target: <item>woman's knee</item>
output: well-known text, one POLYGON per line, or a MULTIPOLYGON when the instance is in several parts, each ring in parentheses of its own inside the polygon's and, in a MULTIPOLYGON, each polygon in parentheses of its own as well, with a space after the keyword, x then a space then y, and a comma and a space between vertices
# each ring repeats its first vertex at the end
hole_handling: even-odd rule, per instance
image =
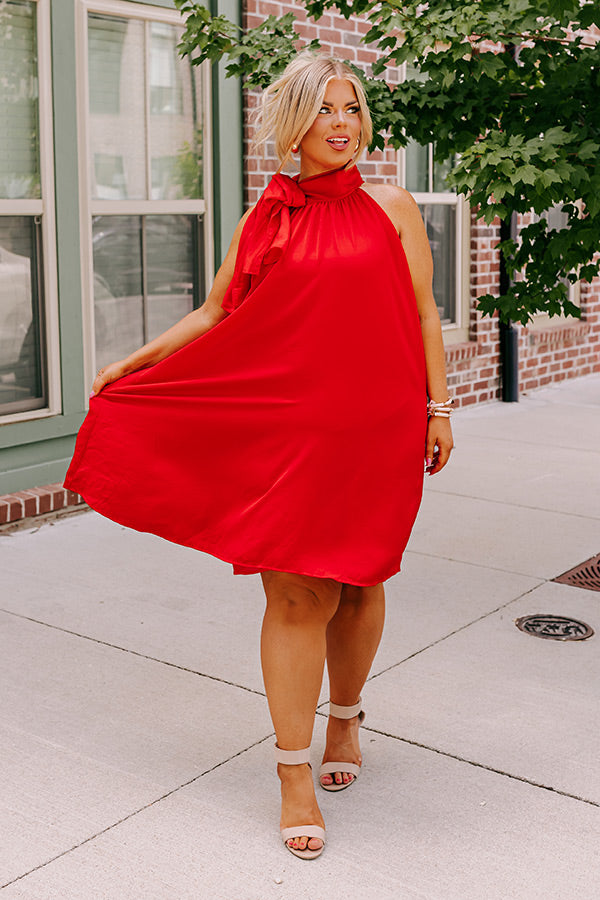
POLYGON ((336 613, 340 600, 342 584, 331 579, 324 579, 278 572, 263 572, 261 576, 267 600, 267 611, 295 624, 318 623, 327 624, 336 613))

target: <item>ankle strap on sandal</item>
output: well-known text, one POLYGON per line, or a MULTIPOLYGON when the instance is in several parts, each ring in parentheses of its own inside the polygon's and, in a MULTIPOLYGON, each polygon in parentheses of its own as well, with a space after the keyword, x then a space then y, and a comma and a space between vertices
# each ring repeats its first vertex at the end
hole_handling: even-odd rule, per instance
POLYGON ((330 701, 329 706, 329 715, 341 719, 349 719, 359 715, 362 709, 362 697, 359 697, 359 701, 354 706, 340 706, 330 701))
POLYGON ((274 750, 276 762, 285 765, 302 765, 310 762, 310 747, 299 750, 293 750, 289 751, 280 749, 275 742, 274 750))

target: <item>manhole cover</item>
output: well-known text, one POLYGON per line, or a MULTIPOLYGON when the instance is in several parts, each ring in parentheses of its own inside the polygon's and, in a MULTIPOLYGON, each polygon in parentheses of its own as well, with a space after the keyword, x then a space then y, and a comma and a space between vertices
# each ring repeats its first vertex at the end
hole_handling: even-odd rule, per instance
POLYGON ((561 575, 553 579, 554 582, 567 584, 589 590, 600 591, 600 553, 598 555, 589 559, 561 575))
POLYGON ((583 622, 567 617, 545 614, 538 614, 518 618, 515 622, 516 626, 523 632, 542 638, 557 640, 583 640, 592 636, 594 632, 590 626, 583 622))

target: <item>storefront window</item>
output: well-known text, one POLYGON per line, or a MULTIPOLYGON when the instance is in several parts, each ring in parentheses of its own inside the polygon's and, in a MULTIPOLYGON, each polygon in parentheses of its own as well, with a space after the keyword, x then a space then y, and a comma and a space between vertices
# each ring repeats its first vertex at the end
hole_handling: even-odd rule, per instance
POLYGON ((177 53, 182 27, 165 22, 92 13, 88 14, 89 134, 89 170, 96 368, 128 354, 175 323, 204 300, 204 234, 202 81, 200 71, 177 53))

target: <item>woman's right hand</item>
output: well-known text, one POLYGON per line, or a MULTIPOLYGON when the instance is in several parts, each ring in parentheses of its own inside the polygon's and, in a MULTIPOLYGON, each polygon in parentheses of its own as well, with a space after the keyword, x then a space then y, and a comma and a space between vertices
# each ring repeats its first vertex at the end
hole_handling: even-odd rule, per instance
POLYGON ((119 379, 127 374, 124 361, 119 361, 103 367, 99 370, 93 383, 90 398, 96 395, 107 385, 119 379))

